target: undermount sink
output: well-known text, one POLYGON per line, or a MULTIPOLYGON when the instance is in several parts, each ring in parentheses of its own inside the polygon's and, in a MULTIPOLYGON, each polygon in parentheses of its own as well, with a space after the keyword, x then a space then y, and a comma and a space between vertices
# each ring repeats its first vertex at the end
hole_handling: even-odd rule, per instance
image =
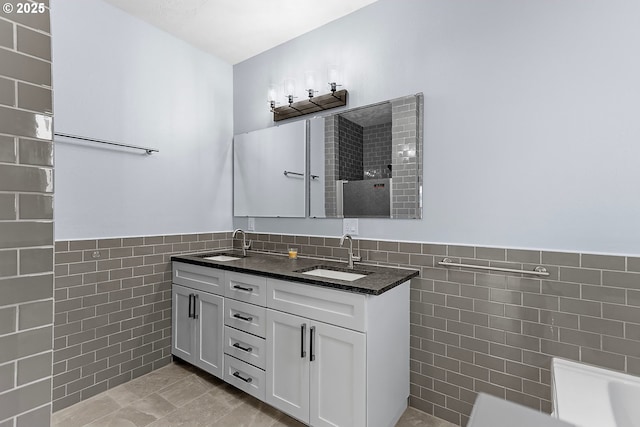
POLYGON ((241 259, 242 258, 232 256, 222 255, 217 255, 215 256, 205 257, 202 259, 208 260, 225 262, 226 261, 232 261, 241 259))
POLYGON ((331 279, 334 279, 346 281, 354 281, 362 278, 366 276, 369 272, 360 271, 354 272, 345 271, 344 269, 335 268, 323 266, 319 266, 297 272, 307 275, 331 279))
POLYGON ((226 251, 224 252, 214 252, 206 254, 198 255, 201 259, 207 260, 223 262, 233 261, 241 259, 246 257, 234 251, 226 251))
POLYGON ((630 375, 566 360, 554 358, 552 362, 552 390, 554 409, 554 415, 558 418, 582 427, 636 427, 640 418, 640 378, 630 375))
POLYGON ((207 259, 213 261, 234 261, 241 258, 225 255, 217 255, 215 256, 209 256, 202 259, 207 259))

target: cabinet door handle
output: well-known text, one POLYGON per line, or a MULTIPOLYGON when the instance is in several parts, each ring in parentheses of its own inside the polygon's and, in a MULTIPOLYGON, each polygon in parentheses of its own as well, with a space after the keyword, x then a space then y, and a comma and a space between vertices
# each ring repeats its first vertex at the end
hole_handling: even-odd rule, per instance
POLYGON ((249 322, 252 322, 253 318, 251 317, 246 317, 241 315, 237 313, 236 313, 232 315, 234 316, 232 317, 249 322))
POLYGON ((233 373, 233 376, 238 378, 242 380, 247 383, 251 383, 252 382, 252 378, 251 377, 245 378, 241 376, 241 374, 237 371, 233 373))
POLYGON ((189 300, 188 313, 188 317, 191 318, 193 317, 192 313, 193 307, 192 299, 194 295, 195 294, 189 294, 189 300))
POLYGON ((314 346, 315 348, 315 326, 310 327, 310 361, 314 361, 315 359, 314 346))
POLYGON ((306 323, 305 323, 301 325, 301 343, 300 352, 301 350, 300 356, 301 358, 305 358, 306 356, 305 345, 306 325, 306 323))
POLYGON ((234 347, 249 353, 252 352, 252 348, 250 347, 244 347, 242 346, 238 343, 234 343, 233 346, 234 347))
POLYGON ((238 285, 234 285, 233 288, 235 289, 244 290, 242 291, 252 292, 253 290, 253 288, 249 287, 245 287, 238 285))
POLYGON ((199 316, 197 312, 199 297, 199 295, 198 294, 194 294, 194 306, 193 317, 194 319, 198 319, 199 316))

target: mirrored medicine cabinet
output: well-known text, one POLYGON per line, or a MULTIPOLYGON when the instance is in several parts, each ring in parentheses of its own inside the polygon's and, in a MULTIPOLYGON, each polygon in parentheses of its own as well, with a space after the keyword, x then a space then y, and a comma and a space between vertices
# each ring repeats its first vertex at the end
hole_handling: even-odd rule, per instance
POLYGON ((422 217, 423 135, 423 94, 417 94, 324 116, 295 122, 234 136, 234 216, 275 217, 418 219, 422 217))

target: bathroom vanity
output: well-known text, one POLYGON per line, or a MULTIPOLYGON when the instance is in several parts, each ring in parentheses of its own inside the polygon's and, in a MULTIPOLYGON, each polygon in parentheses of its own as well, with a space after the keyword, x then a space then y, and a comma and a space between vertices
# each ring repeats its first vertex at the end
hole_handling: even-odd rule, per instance
POLYGON ((314 259, 290 259, 283 256, 252 253, 245 257, 238 253, 228 251, 223 254, 173 256, 172 319, 172 353, 303 422, 312 426, 392 427, 406 408, 409 388, 409 281, 418 271, 363 265, 348 270, 343 263, 314 259))

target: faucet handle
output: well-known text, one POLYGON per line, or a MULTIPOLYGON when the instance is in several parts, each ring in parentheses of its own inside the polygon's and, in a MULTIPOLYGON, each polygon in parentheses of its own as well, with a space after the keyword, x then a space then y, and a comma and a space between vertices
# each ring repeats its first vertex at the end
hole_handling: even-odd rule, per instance
POLYGON ((250 249, 252 242, 251 238, 247 243, 242 245, 244 249, 250 249))
POLYGON ((357 255, 352 255, 352 257, 351 257, 353 262, 359 262, 363 259, 362 258, 360 255, 356 256, 357 255))

